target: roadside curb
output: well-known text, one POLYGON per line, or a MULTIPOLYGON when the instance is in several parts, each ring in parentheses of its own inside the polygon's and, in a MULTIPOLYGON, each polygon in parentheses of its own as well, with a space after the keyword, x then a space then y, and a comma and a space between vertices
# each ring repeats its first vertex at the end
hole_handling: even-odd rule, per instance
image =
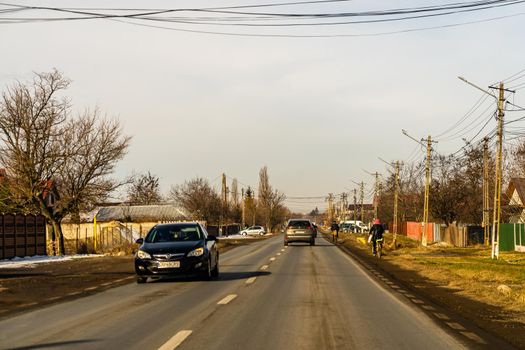
POLYGON ((368 274, 385 288, 392 292, 403 301, 423 312, 449 333, 453 334, 460 340, 466 343, 468 348, 481 349, 517 349, 513 346, 497 335, 488 330, 482 328, 433 298, 428 296, 389 272, 381 268, 381 260, 376 258, 372 259, 363 256, 364 252, 357 248, 352 248, 339 244, 335 244, 341 251, 347 255, 360 265, 365 271, 368 274))

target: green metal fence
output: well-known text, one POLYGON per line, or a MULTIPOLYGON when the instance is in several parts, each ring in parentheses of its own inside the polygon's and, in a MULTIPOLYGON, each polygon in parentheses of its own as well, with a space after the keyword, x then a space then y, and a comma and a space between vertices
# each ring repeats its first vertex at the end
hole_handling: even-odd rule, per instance
POLYGON ((499 247, 500 251, 520 251, 525 252, 525 224, 500 224, 500 232, 499 247))

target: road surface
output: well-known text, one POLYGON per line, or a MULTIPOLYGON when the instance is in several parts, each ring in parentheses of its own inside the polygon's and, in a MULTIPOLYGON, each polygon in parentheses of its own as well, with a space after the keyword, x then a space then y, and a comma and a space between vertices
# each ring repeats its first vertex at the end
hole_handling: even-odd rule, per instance
POLYGON ((0 348, 13 349, 50 348, 79 349, 344 349, 456 349, 472 347, 473 342, 438 324, 408 299, 371 277, 359 265, 333 245, 319 237, 316 246, 298 244, 283 248, 281 235, 267 240, 236 248, 221 255, 221 277, 214 281, 201 281, 194 279, 179 279, 167 281, 155 281, 140 285, 133 283, 72 301, 55 305, 0 321, 0 348))

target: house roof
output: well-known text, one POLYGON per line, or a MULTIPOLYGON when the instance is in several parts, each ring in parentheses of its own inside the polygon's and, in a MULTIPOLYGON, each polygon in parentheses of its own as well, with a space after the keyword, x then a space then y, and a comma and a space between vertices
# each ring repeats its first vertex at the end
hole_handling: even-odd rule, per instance
POLYGON ((103 207, 98 210, 97 215, 97 221, 101 222, 114 221, 131 221, 135 222, 146 221, 158 221, 181 220, 187 219, 187 216, 183 210, 172 205, 141 205, 137 206, 133 205, 129 206, 127 205, 103 207))
MULTIPOLYGON (((365 210, 374 210, 374 205, 372 204, 363 204, 364 211, 365 210)), ((348 206, 348 210, 354 210, 354 204, 349 204, 348 206)), ((357 210, 361 210, 361 205, 359 204, 356 205, 357 210)))
POLYGON ((516 191, 522 204, 525 204, 525 178, 511 178, 508 187, 506 194, 506 198, 507 204, 514 205, 518 204, 516 203, 511 203, 514 192, 515 191, 516 191))

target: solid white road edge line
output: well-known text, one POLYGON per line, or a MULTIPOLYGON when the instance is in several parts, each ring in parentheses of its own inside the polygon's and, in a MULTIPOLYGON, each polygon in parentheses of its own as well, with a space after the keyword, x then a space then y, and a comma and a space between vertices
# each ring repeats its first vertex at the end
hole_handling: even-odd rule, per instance
POLYGON ((245 283, 248 284, 253 284, 255 281, 257 277, 252 277, 248 279, 247 279, 245 283))
POLYGON ((192 330, 184 330, 180 331, 176 334, 158 349, 159 350, 172 350, 179 346, 188 336, 192 334, 192 330))
POLYGON ((233 294, 229 295, 224 298, 217 303, 219 305, 225 305, 227 304, 236 298, 237 296, 236 294, 233 294))

